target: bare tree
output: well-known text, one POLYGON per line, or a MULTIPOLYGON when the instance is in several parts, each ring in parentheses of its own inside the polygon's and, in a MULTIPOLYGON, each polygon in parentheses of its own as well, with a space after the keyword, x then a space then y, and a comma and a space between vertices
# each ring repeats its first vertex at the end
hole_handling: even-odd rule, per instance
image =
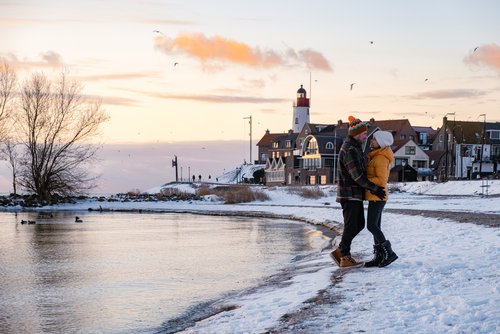
POLYGON ((19 174, 19 184, 28 190, 35 192, 41 200, 50 201, 53 195, 72 195, 84 192, 95 186, 94 182, 96 178, 91 176, 88 169, 99 147, 91 142, 98 133, 99 126, 108 119, 107 114, 100 108, 100 104, 81 95, 82 88, 79 83, 69 80, 64 72, 53 84, 44 74, 34 74, 22 84, 17 119, 15 123, 26 151, 19 174))
POLYGON ((0 141, 4 141, 8 137, 8 133, 10 129, 8 122, 10 119, 10 112, 12 109, 12 103, 14 96, 14 92, 16 85, 17 81, 17 77, 15 71, 5 62, 1 62, 0 65, 0 141))
POLYGON ((13 194, 16 195, 17 193, 17 175, 19 167, 20 156, 19 152, 17 148, 18 145, 10 139, 6 139, 2 144, 3 144, 0 150, 1 157, 7 160, 10 166, 12 173, 12 178, 13 194))

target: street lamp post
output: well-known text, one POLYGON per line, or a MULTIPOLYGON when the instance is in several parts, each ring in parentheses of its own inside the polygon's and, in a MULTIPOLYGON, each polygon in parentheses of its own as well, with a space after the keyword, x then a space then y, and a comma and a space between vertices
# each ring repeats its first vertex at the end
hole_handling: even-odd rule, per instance
POLYGON ((248 116, 250 117, 245 117, 242 119, 249 119, 249 124, 250 128, 249 133, 250 140, 249 155, 249 164, 252 164, 252 116, 248 116))
POLYGON ((336 184, 336 173, 337 157, 338 159, 337 152, 337 125, 334 130, 334 150, 333 173, 333 183, 336 184))
POLYGON ((405 176, 405 171, 406 161, 402 161, 402 181, 404 184, 405 180, 404 182, 405 176))
POLYGON ((482 171, 483 153, 484 155, 483 149, 484 151, 485 132, 485 128, 486 114, 480 114, 479 117, 483 116, 483 127, 481 143, 480 163, 479 174, 480 179, 481 177, 482 171))
POLYGON ((447 118, 446 116, 451 115, 455 116, 455 112, 451 113, 446 113, 446 114, 444 118, 444 134, 445 154, 445 174, 444 176, 446 182, 448 179, 448 148, 448 137, 447 122, 447 118))
MULTIPOLYGON (((452 130, 454 147, 453 151, 454 153, 454 162, 452 165, 452 169, 456 170, 458 167, 459 171, 460 169, 459 176, 461 180, 463 177, 463 172, 462 168, 463 168, 462 146, 464 143, 464 137, 463 128, 461 124, 456 124, 458 125, 454 125, 452 130), (460 128, 461 132, 461 136, 462 138, 459 145, 457 143, 455 131, 456 128, 460 128), (460 158, 459 164, 457 167, 456 164, 458 162, 457 155, 458 154, 460 158)), ((455 177, 456 177, 458 173, 454 173, 455 177)))

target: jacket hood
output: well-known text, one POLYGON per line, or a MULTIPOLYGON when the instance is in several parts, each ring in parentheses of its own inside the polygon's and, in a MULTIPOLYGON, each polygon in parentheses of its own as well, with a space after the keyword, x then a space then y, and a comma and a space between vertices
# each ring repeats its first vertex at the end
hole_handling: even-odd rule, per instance
POLYGON ((388 147, 379 148, 374 150, 369 153, 368 152, 368 157, 371 159, 375 157, 376 156, 380 155, 386 157, 391 163, 394 159, 394 155, 393 152, 391 148, 387 146, 388 147))

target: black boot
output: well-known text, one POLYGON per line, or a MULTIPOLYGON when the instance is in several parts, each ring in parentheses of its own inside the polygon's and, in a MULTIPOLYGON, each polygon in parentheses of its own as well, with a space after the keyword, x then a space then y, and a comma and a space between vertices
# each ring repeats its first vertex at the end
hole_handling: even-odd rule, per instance
POLYGON ((374 252, 373 250, 374 256, 375 257, 371 260, 365 263, 365 267, 372 267, 379 266, 383 259, 383 251, 381 245, 382 244, 376 244, 373 246, 374 252))
POLYGON ((385 242, 381 244, 383 258, 379 265, 379 267, 384 267, 390 264, 398 258, 398 257, 393 251, 389 240, 386 240, 385 242))

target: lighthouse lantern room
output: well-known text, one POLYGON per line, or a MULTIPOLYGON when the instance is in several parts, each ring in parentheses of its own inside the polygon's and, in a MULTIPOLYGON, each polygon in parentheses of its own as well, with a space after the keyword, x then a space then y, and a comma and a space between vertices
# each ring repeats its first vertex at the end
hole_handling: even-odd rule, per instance
POLYGON ((309 98, 307 98, 307 93, 302 84, 297 92, 297 100, 294 104, 293 121, 292 128, 294 133, 299 133, 302 129, 305 124, 310 122, 309 107, 310 103, 309 102, 309 98))

